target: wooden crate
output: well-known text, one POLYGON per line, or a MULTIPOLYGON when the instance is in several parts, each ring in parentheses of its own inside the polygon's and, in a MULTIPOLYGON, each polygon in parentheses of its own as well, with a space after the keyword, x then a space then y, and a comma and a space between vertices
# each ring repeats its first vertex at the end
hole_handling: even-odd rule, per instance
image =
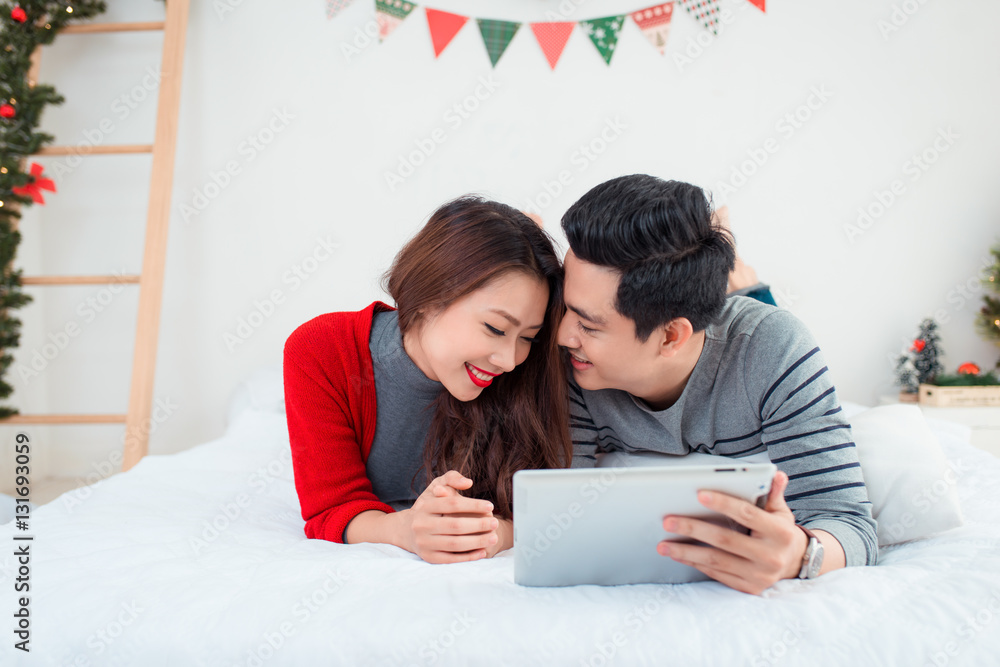
POLYGON ((919 389, 919 404, 937 407, 968 407, 985 406, 1000 407, 1000 386, 949 386, 943 387, 925 384, 920 384, 919 389))

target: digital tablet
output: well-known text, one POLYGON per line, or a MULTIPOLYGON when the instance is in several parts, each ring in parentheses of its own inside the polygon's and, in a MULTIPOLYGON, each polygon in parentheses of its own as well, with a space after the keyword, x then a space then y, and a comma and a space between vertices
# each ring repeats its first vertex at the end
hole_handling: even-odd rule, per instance
POLYGON ((745 463, 738 459, 723 459, 720 463, 658 466, 645 459, 638 467, 602 467, 590 469, 524 470, 513 475, 515 583, 527 586, 608 585, 650 583, 684 583, 709 579, 704 573, 660 555, 655 547, 664 539, 692 542, 690 538, 666 532, 662 527, 663 518, 669 514, 705 519, 747 533, 746 529, 725 516, 707 509, 697 501, 698 490, 714 490, 745 499, 763 508, 777 467, 770 463, 745 463))

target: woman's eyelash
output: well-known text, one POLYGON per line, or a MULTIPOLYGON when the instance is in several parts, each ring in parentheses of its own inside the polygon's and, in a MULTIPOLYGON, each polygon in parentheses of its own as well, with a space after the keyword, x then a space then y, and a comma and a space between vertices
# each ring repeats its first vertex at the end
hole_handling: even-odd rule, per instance
MULTIPOLYGON (((484 322, 484 324, 491 333, 498 336, 506 336, 505 332, 495 328, 488 324, 484 322)), ((526 341, 530 343, 535 343, 539 342, 539 338, 527 337, 521 337, 526 341)))

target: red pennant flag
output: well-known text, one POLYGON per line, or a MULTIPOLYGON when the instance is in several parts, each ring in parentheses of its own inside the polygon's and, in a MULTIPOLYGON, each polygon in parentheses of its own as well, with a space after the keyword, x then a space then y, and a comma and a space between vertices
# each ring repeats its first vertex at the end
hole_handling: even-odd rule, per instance
POLYGON ((758 8, 761 12, 765 12, 765 4, 766 0, 749 0, 752 4, 758 8))
POLYGON ((530 24, 533 32, 551 68, 554 69, 562 53, 575 25, 575 22, 547 22, 545 23, 534 23, 530 24))
POLYGON ((436 57, 438 57, 467 21, 469 17, 442 11, 425 7, 429 28, 436 57))
POLYGON ((31 178, 27 184, 23 186, 14 187, 10 190, 15 194, 23 196, 30 196, 35 203, 44 204, 44 199, 41 192, 42 189, 48 190, 52 192, 56 191, 55 184, 51 179, 45 178, 41 178, 43 171, 43 166, 37 163, 32 163, 30 170, 30 174, 31 178))
POLYGON ((631 14, 634 21, 653 46, 663 55, 665 51, 665 46, 669 33, 673 9, 674 5, 672 1, 636 11, 631 14))

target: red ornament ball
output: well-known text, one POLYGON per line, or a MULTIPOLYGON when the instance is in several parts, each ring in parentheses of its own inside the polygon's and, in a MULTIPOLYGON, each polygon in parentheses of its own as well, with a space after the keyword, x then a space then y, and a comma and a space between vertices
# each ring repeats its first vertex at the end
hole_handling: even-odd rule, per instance
POLYGON ((13 118, 16 114, 14 107, 8 104, 3 104, 0 108, 0 117, 7 118, 13 118))
POLYGON ((24 23, 27 19, 27 15, 25 11, 19 6, 15 6, 11 13, 11 18, 15 21, 20 23, 24 23))
POLYGON ((971 362, 966 362, 959 366, 957 370, 959 374, 978 375, 981 369, 975 364, 971 362))
POLYGON ((911 350, 917 352, 922 352, 925 347, 926 343, 923 339, 915 339, 912 344, 911 350))

